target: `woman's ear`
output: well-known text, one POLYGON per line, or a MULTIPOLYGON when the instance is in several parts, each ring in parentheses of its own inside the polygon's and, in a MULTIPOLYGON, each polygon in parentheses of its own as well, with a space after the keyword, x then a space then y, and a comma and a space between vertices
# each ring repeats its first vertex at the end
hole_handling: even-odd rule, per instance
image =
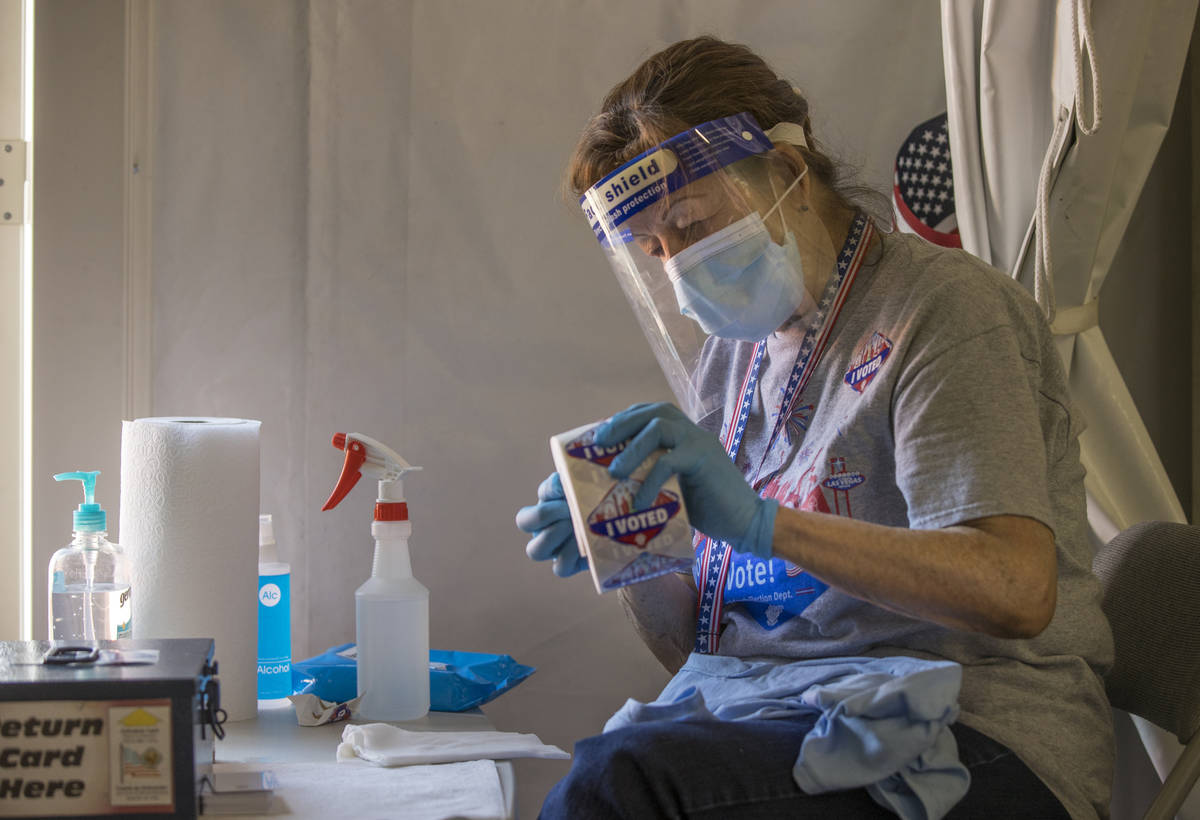
POLYGON ((804 203, 802 207, 806 211, 812 194, 811 183, 811 174, 806 174, 808 166, 799 150, 789 143, 780 142, 775 144, 776 157, 769 170, 773 178, 773 184, 778 186, 777 191, 787 190, 803 173, 803 177, 789 195, 789 199, 797 198, 804 203))
POLYGON ((792 177, 788 181, 789 184, 808 167, 801 153, 796 147, 789 143, 780 142, 775 144, 775 150, 779 157, 792 173, 792 177))

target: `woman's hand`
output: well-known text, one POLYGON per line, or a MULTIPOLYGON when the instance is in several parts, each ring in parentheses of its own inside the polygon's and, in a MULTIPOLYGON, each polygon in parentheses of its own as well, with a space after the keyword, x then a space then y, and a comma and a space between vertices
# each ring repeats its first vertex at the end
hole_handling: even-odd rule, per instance
POLYGON ((566 577, 587 569, 587 559, 581 555, 574 533, 569 509, 559 475, 555 471, 538 486, 538 504, 521 508, 516 515, 516 526, 532 536, 526 547, 527 556, 536 561, 553 560, 553 571, 557 576, 566 577))
POLYGON ((667 450, 651 468, 634 500, 634 509, 649 507, 662 485, 672 475, 678 475, 692 526, 711 538, 727 541, 735 550, 751 553, 765 559, 771 557, 774 525, 778 502, 757 495, 726 453, 716 436, 694 424, 680 409, 668 403, 634 405, 615 415, 596 429, 594 439, 600 446, 612 446, 631 438, 629 445, 610 463, 609 472, 616 479, 625 479, 658 448, 667 450))

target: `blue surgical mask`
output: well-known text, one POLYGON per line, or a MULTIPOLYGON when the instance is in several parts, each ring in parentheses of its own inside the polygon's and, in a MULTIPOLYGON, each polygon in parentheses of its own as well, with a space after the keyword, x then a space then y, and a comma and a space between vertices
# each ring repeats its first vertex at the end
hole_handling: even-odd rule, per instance
MULTIPOLYGON (((705 333, 725 338, 757 342, 779 328, 786 320, 812 300, 805 287, 801 260, 793 234, 786 230, 783 245, 775 244, 758 212, 753 213, 683 249, 665 262, 664 267, 672 283, 681 313, 698 322, 705 333)), ((806 168, 767 213, 768 218, 805 174, 806 168)))

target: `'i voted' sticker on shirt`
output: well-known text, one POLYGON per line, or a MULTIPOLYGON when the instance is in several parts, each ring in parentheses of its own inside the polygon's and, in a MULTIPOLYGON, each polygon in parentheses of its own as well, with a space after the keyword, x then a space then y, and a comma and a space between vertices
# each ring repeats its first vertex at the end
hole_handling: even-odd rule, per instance
POLYGON ((893 347, 893 343, 879 332, 875 332, 869 341, 856 355, 849 370, 845 373, 844 380, 855 391, 861 393, 866 389, 888 357, 893 347))

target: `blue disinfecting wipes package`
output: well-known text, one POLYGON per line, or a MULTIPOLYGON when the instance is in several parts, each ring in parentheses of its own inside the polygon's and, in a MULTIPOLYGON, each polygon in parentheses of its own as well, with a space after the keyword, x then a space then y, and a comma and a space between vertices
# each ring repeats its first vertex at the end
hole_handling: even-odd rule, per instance
MULTIPOLYGON (((436 650, 430 650, 430 710, 456 712, 474 708, 492 700, 530 676, 536 669, 518 663, 508 655, 436 650)), ((314 657, 292 664, 293 694, 313 694, 325 701, 344 703, 357 697, 357 669, 355 644, 349 643, 333 647, 314 657)))

